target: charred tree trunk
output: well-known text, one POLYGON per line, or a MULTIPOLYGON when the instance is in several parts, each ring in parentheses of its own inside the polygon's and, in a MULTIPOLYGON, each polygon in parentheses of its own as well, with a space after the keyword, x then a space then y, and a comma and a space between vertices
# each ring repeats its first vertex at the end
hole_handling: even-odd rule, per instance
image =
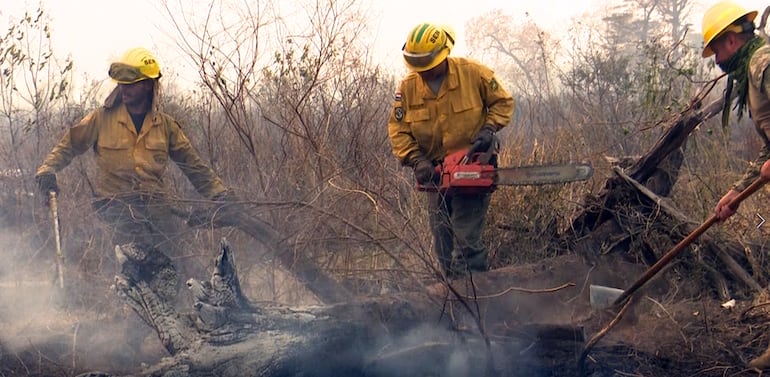
MULTIPOLYGON (((678 176, 678 171, 682 161, 682 155, 688 138, 692 131, 701 123, 717 114, 723 107, 724 99, 713 101, 703 109, 692 107, 675 118, 665 128, 666 130, 653 147, 627 170, 626 174, 635 181, 647 186, 649 182, 656 194, 662 196, 668 196, 678 176)), ((591 202, 583 213, 574 220, 573 227, 580 234, 587 234, 599 227, 612 216, 608 209, 613 209, 620 199, 614 195, 618 188, 626 185, 625 181, 618 176, 607 180, 603 190, 591 202)))
MULTIPOLYGON (((523 376, 540 375, 556 368, 571 369, 584 338, 582 326, 562 324, 571 322, 571 311, 553 308, 582 293, 572 284, 565 284, 557 289, 541 290, 535 285, 526 290, 506 292, 503 304, 493 304, 489 285, 499 278, 504 285, 531 280, 524 274, 511 274, 504 271, 476 276, 478 290, 460 284, 451 289, 456 295, 451 300, 440 291, 433 297, 424 293, 398 296, 382 296, 328 306, 293 308, 277 305, 254 305, 242 294, 233 252, 224 240, 211 277, 207 281, 188 280, 187 285, 195 300, 192 312, 180 313, 174 307, 173 290, 169 283, 176 279, 175 271, 169 259, 153 247, 131 244, 115 247, 120 269, 115 286, 116 291, 158 335, 170 356, 157 365, 142 369, 137 375, 150 376, 240 376, 249 375, 272 376, 386 376, 452 375, 457 376, 523 376), (463 308, 476 307, 486 314, 484 331, 474 331, 472 315, 463 308), (554 323, 536 322, 533 318, 543 319, 543 312, 564 314, 554 323), (476 299, 482 303, 469 306, 459 303, 476 299)), ((574 261, 565 261, 569 273, 559 279, 585 280, 585 268, 576 268, 574 261)))
MULTIPOLYGON (((587 199, 584 212, 575 218, 567 238, 571 248, 593 263, 599 263, 610 255, 632 261, 641 261, 651 266, 667 251, 696 228, 699 223, 680 212, 668 197, 677 179, 688 137, 699 124, 720 112, 725 102, 722 98, 701 109, 693 107, 680 114, 669 122, 663 134, 650 150, 626 169, 615 167, 615 176, 607 180, 604 187, 597 196, 587 199)), ((704 270, 720 298, 727 299, 731 297, 730 290, 740 293, 754 292, 762 287, 745 269, 753 264, 746 259, 739 244, 727 241, 715 241, 707 236, 701 236, 691 247, 705 251, 690 257, 686 268, 704 270)))

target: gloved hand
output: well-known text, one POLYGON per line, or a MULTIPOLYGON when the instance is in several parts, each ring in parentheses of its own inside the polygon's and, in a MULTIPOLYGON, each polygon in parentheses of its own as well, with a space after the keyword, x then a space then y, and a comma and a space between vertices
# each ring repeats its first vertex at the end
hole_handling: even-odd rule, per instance
POLYGON ((435 168, 432 162, 425 158, 419 158, 413 165, 414 174, 416 179, 419 184, 423 185, 428 184, 432 182, 435 174, 435 168))
POLYGON ((215 195, 212 199, 217 202, 235 202, 240 201, 240 199, 233 191, 229 190, 225 190, 225 191, 219 193, 215 195))
POLYGON ((478 148, 474 151, 479 152, 488 151, 494 140, 494 136, 496 129, 494 126, 487 124, 482 127, 474 139, 472 143, 474 144, 478 143, 478 148))
POLYGON ((54 173, 43 173, 35 177, 39 192, 41 193, 45 204, 49 205, 50 196, 50 192, 59 193, 59 189, 56 176, 54 173))
POLYGON ((48 197, 51 191, 58 193, 59 189, 56 176, 54 173, 44 173, 36 176, 36 180, 39 191, 46 197, 48 197))

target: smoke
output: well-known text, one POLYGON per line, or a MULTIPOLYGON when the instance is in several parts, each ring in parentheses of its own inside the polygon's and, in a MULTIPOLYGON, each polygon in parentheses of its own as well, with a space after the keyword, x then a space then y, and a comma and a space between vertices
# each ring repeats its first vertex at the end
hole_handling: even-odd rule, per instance
POLYGON ((414 328, 399 336, 392 336, 384 337, 380 343, 365 357, 367 368, 367 375, 384 376, 407 375, 438 375, 452 377, 459 377, 483 375, 483 367, 486 366, 484 344, 464 339, 457 333, 436 325, 425 324, 414 328))
POLYGON ((532 377, 553 375, 553 368, 562 364, 572 365, 571 356, 566 354, 559 354, 557 350, 550 350, 547 342, 543 343, 535 337, 524 335, 491 336, 489 345, 473 327, 468 327, 464 330, 451 329, 439 323, 420 325, 398 336, 386 335, 365 356, 366 376, 441 376, 454 377, 497 376, 523 376, 532 377))
POLYGON ((49 244, 36 248, 29 244, 31 236, 0 229, 0 249, 4 255, 0 267, 0 373, 4 375, 27 375, 31 365, 43 375, 58 376, 96 370, 123 371, 136 371, 143 362, 155 362, 165 354, 157 337, 148 326, 140 322, 134 313, 125 308, 108 286, 77 280, 79 275, 65 269, 64 289, 59 288, 58 284, 55 252, 47 249, 49 244), (91 296, 85 302, 83 296, 91 296), (82 306, 87 301, 91 306, 82 306))

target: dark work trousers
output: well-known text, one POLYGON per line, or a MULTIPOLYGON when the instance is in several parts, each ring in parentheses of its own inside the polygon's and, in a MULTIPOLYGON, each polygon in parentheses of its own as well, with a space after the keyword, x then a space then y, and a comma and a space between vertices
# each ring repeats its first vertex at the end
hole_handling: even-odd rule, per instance
POLYGON ((147 245, 171 258, 180 277, 184 282, 189 278, 201 279, 206 277, 200 273, 205 273, 205 268, 199 266, 193 257, 184 252, 182 228, 180 226, 181 219, 174 215, 167 200, 155 196, 134 195, 117 198, 100 199, 93 202, 93 207, 101 221, 105 222, 113 230, 112 243, 119 245, 131 242, 147 245))
POLYGON ((481 239, 490 202, 491 194, 469 195, 447 195, 439 193, 427 192, 430 225, 434 238, 434 250, 444 273, 451 277, 464 275, 468 269, 472 271, 486 271, 488 267, 487 257, 488 251, 481 239))

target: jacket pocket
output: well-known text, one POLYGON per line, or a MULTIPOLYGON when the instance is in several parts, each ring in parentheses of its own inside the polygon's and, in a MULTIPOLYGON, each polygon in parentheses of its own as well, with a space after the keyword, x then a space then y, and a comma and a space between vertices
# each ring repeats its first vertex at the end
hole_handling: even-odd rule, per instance
POLYGON ((133 169, 133 157, 132 155, 134 142, 130 138, 113 135, 115 137, 101 137, 97 139, 96 146, 96 150, 98 154, 100 162, 99 163, 103 168, 118 171, 133 169))
POLYGON ((405 115, 405 121, 411 124, 418 123, 430 120, 430 112, 428 108, 417 108, 415 109, 408 109, 405 115))
POLYGON ((480 96, 476 93, 475 95, 455 96, 451 99, 451 126, 447 128, 444 137, 444 147, 450 152, 464 148, 470 145, 484 120, 484 110, 480 96))
POLYGON ((164 166, 167 162, 169 158, 168 146, 168 142, 166 139, 155 137, 146 137, 145 140, 145 148, 152 159, 152 162, 161 166, 164 166))
POLYGON ((452 109, 454 113, 462 113, 471 110, 477 110, 478 113, 480 113, 482 109, 482 104, 480 96, 457 96, 452 99, 452 109))
POLYGON ((432 121, 429 108, 408 109, 405 119, 410 129, 412 136, 417 142, 417 143, 424 151, 428 151, 432 149, 431 147, 436 139, 440 140, 441 135, 435 135, 434 122, 432 121))
POLYGON ((128 138, 120 137, 100 137, 97 141, 97 145, 100 149, 113 150, 128 150, 133 146, 134 142, 128 138))

